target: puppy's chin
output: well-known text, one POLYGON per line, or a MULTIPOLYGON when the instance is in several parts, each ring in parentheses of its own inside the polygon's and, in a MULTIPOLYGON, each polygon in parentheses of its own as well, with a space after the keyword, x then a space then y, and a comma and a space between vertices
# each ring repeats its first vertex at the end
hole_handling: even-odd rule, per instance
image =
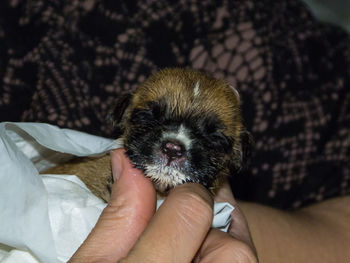
POLYGON ((145 170, 145 172, 146 176, 150 178, 153 182, 157 191, 163 194, 165 194, 172 188, 183 183, 192 181, 187 177, 187 176, 178 170, 172 167, 168 166, 150 165, 146 165, 145 170))

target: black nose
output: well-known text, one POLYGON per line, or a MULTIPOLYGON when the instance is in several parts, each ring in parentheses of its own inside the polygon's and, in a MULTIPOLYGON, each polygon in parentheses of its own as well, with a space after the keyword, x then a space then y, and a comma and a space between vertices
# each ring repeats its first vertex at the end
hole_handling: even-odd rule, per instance
POLYGON ((179 142, 175 141, 167 141, 162 144, 162 152, 167 155, 170 160, 180 158, 185 154, 184 150, 184 146, 179 142))

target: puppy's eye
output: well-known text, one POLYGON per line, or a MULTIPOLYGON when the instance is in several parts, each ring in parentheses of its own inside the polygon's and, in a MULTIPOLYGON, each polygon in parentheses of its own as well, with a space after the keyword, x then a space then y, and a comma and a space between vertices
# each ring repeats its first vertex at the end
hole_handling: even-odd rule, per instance
POLYGON ((154 119, 153 115, 152 110, 148 109, 136 109, 132 112, 131 117, 131 123, 136 125, 139 124, 152 122, 154 119))
POLYGON ((218 150, 223 151, 226 153, 230 153, 232 150, 232 141, 229 137, 225 136, 222 132, 218 131, 215 132, 210 134, 209 137, 214 148, 218 150))

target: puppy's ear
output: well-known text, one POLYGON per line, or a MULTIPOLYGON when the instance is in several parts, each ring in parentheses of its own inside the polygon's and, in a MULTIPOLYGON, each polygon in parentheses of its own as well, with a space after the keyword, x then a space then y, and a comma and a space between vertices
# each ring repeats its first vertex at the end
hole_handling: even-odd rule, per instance
POLYGON ((119 128, 126 110, 129 105, 131 101, 132 95, 130 94, 125 94, 121 96, 117 99, 117 100, 113 110, 108 114, 107 119, 107 120, 113 127, 118 128, 119 128))
POLYGON ((251 134, 247 131, 243 131, 241 134, 241 166, 240 170, 242 170, 246 168, 249 165, 251 158, 254 146, 254 140, 251 134))
POLYGON ((238 91, 234 86, 230 85, 229 86, 229 87, 234 93, 238 101, 240 101, 240 95, 238 91))

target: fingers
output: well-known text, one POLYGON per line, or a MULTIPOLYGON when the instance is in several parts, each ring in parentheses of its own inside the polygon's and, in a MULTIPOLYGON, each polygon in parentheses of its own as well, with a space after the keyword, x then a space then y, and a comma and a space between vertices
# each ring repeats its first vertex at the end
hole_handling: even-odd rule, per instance
POLYGON ((120 178, 113 184, 111 200, 102 213, 98 222, 86 240, 69 262, 95 262, 99 261, 104 262, 116 262, 127 254, 145 228, 155 211, 156 195, 153 185, 140 171, 132 167, 131 163, 124 155, 124 150, 116 150, 111 153, 113 175, 115 179, 120 178))
POLYGON ((213 201, 209 193, 201 186, 197 184, 186 184, 177 187, 171 191, 167 198, 152 219, 142 236, 129 255, 124 262, 191 262, 206 236, 211 226, 213 214, 212 211, 213 201))
POLYGON ((255 253, 250 246, 243 242, 235 239, 223 232, 217 229, 211 229, 194 260, 195 263, 217 262, 224 263, 232 263, 236 262, 243 263, 254 263, 258 262, 257 258, 255 253))
POLYGON ((243 262, 254 262, 254 247, 250 237, 248 226, 243 215, 239 209, 228 185, 225 186, 218 192, 217 201, 227 201, 235 205, 236 209, 232 215, 232 221, 228 235, 218 230, 210 230, 213 215, 212 211, 213 201, 208 191, 198 184, 186 184, 179 186, 172 190, 156 214, 155 213, 156 194, 152 184, 140 171, 132 167, 129 160, 124 156, 123 150, 117 150, 111 153, 113 176, 117 181, 113 184, 111 200, 101 215, 99 220, 87 239, 69 262, 116 262, 127 255, 122 262, 190 262, 195 258, 196 262, 232 262, 232 257, 236 257, 243 262))

